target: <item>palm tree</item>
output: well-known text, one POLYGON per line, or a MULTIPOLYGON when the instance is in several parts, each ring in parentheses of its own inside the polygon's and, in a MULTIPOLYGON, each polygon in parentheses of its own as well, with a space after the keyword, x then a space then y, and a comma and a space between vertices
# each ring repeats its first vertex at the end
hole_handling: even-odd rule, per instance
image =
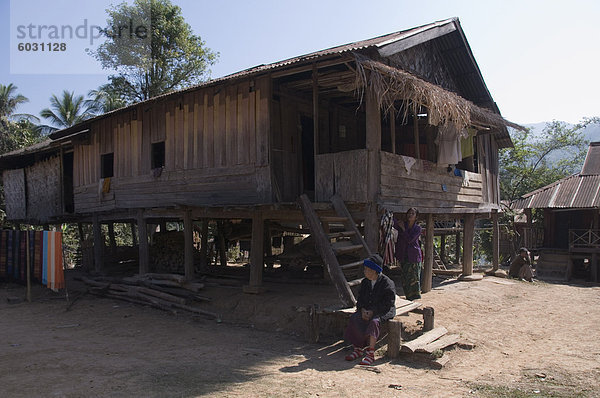
POLYGON ((0 118, 17 120, 26 119, 30 120, 35 119, 40 120, 36 117, 28 114, 18 114, 14 113, 18 106, 29 101, 25 96, 16 93, 17 87, 11 83, 7 85, 0 84, 0 118))
POLYGON ((123 107, 127 105, 125 101, 113 90, 109 84, 104 84, 97 89, 88 91, 88 96, 92 99, 84 101, 91 111, 93 111, 98 114, 103 114, 123 107))
POLYGON ((50 97, 50 108, 43 109, 40 113, 42 117, 49 120, 52 125, 42 125, 38 127, 44 132, 49 133, 61 129, 68 128, 94 116, 93 111, 85 101, 82 95, 75 96, 73 92, 69 92, 64 90, 60 99, 54 94, 50 97))

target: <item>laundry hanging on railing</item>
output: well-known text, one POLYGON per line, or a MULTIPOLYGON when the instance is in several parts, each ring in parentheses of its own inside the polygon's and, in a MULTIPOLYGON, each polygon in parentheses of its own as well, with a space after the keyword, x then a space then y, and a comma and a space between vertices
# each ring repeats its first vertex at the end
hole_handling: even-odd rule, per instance
POLYGON ((29 250, 30 279, 36 281, 54 290, 64 288, 64 277, 62 243, 62 233, 55 231, 29 231, 1 230, 0 235, 0 279, 23 283, 27 283, 27 250, 29 250), (27 239, 29 235, 29 246, 27 249, 27 239))

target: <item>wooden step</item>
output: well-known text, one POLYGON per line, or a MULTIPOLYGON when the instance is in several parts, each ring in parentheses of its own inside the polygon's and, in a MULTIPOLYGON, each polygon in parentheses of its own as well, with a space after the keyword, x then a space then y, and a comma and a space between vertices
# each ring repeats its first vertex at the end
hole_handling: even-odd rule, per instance
POLYGON ((336 255, 340 255, 354 252, 363 249, 363 245, 352 245, 336 246, 333 243, 332 248, 336 255))
POLYGON ((361 261, 358 261, 342 265, 339 267, 343 270, 349 269, 361 266, 363 265, 363 260, 359 260, 361 261))
POLYGON ((354 231, 343 231, 341 232, 337 232, 329 233, 328 235, 329 239, 339 238, 346 237, 350 237, 356 235, 356 232, 354 231))
POLYGON ((343 223, 349 220, 348 219, 347 217, 334 216, 320 216, 319 219, 324 223, 343 223))
POLYGON ((355 286, 360 284, 364 278, 359 278, 348 282, 348 284, 350 287, 355 286))

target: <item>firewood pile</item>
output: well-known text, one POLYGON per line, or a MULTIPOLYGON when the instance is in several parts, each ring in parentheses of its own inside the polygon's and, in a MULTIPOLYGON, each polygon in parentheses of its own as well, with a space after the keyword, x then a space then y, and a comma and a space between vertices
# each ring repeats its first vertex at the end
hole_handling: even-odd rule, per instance
POLYGON ((190 305, 194 302, 206 302, 212 300, 208 297, 203 296, 198 293, 205 286, 201 283, 187 282, 183 276, 175 274, 161 274, 149 273, 142 275, 135 275, 134 277, 118 278, 99 277, 95 278, 81 277, 77 278, 89 286, 88 292, 96 295, 149 306, 170 312, 175 313, 180 309, 194 314, 206 316, 210 318, 219 318, 218 314, 190 305))
MULTIPOLYGON (((154 234, 152 244, 149 248, 150 263, 151 269, 158 273, 184 273, 184 264, 185 242, 184 233, 177 231, 167 231, 165 232, 159 232, 154 234)), ((197 264, 200 262, 200 253, 194 250, 194 263, 197 264)))

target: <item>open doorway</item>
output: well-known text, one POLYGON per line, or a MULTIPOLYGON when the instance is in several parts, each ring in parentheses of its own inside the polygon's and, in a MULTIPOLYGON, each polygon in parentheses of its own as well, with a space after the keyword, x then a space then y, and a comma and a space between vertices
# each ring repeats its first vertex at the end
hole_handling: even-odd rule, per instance
POLYGON ((302 191, 308 195, 311 200, 314 200, 315 183, 315 176, 314 135, 314 123, 312 118, 307 116, 301 115, 301 138, 302 152, 301 156, 302 176, 302 191))

